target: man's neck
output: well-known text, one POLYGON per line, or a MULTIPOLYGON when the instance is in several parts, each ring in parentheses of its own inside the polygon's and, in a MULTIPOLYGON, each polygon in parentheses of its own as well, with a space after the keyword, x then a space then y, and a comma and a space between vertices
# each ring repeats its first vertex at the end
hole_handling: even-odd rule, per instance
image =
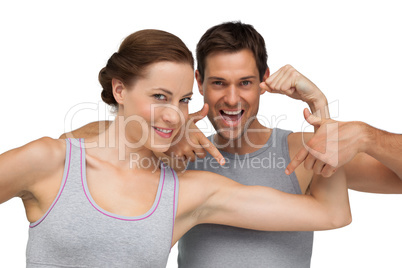
POLYGON ((214 142, 218 149, 225 152, 233 154, 237 154, 242 155, 254 152, 262 148, 267 142, 273 130, 265 127, 258 122, 258 120, 254 120, 254 121, 240 137, 236 139, 227 139, 217 134, 214 135, 214 142))

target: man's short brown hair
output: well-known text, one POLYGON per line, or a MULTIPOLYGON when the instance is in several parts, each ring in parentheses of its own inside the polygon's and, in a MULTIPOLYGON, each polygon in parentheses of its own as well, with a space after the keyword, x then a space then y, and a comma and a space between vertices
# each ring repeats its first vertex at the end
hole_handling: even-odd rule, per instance
POLYGON ((239 22, 227 22, 212 27, 206 31, 204 35, 201 38, 197 45, 196 52, 197 62, 197 66, 202 82, 204 78, 207 56, 214 52, 222 52, 235 53, 241 51, 239 50, 247 49, 251 50, 255 58, 255 59, 259 73, 260 81, 262 81, 266 70, 268 68, 267 61, 268 57, 263 37, 256 31, 252 25, 246 24, 239 22))

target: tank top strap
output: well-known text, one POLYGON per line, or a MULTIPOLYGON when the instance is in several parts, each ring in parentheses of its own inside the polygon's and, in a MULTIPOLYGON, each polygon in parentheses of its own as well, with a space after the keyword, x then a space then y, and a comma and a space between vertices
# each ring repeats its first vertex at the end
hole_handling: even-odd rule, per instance
MULTIPOLYGON (((288 139, 289 134, 293 133, 292 131, 280 129, 281 128, 274 128, 273 130, 275 133, 275 137, 277 144, 276 151, 277 155, 281 154, 285 161, 286 166, 291 162, 289 150, 288 139)), ((289 175, 291 181, 297 194, 302 194, 298 180, 296 175, 294 171, 293 173, 289 175)))
POLYGON ((169 213, 169 210, 172 214, 170 215, 165 215, 165 217, 172 217, 172 238, 173 236, 173 232, 177 210, 178 203, 179 183, 178 177, 175 171, 170 167, 161 161, 160 167, 163 174, 164 186, 162 190, 162 194, 161 201, 159 205, 161 210, 165 211, 169 213))
POLYGON ((70 163, 66 178, 67 180, 64 191, 67 191, 71 193, 82 194, 83 182, 82 180, 85 176, 86 169, 85 168, 85 151, 83 139, 66 139, 68 149, 66 153, 66 159, 69 154, 69 161, 70 163))
POLYGON ((274 148, 278 148, 282 149, 282 152, 286 154, 288 151, 288 145, 287 138, 290 133, 292 133, 291 131, 285 130, 278 128, 273 128, 272 131, 270 139, 272 144, 271 146, 274 148))

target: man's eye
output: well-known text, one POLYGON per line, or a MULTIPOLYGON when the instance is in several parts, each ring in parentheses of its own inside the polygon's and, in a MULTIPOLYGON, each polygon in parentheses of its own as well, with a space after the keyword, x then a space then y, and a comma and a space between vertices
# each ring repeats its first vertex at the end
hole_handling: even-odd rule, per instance
POLYGON ((181 102, 188 104, 192 99, 190 97, 186 97, 186 98, 181 99, 181 102))
POLYGON ((251 83, 251 81, 243 81, 242 80, 241 85, 246 86, 250 85, 251 83))
POLYGON ((153 97, 158 100, 166 100, 166 96, 162 94, 154 94, 153 97))
POLYGON ((215 85, 223 85, 223 82, 221 81, 213 81, 212 83, 215 85))

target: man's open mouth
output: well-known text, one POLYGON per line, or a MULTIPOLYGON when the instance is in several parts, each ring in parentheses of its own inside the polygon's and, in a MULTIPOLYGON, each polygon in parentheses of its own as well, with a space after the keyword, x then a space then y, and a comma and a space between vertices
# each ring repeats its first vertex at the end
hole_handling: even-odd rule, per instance
POLYGON ((244 110, 242 109, 238 109, 236 110, 221 110, 219 111, 221 116, 223 117, 224 121, 231 125, 236 124, 240 121, 241 118, 244 113, 244 110))

